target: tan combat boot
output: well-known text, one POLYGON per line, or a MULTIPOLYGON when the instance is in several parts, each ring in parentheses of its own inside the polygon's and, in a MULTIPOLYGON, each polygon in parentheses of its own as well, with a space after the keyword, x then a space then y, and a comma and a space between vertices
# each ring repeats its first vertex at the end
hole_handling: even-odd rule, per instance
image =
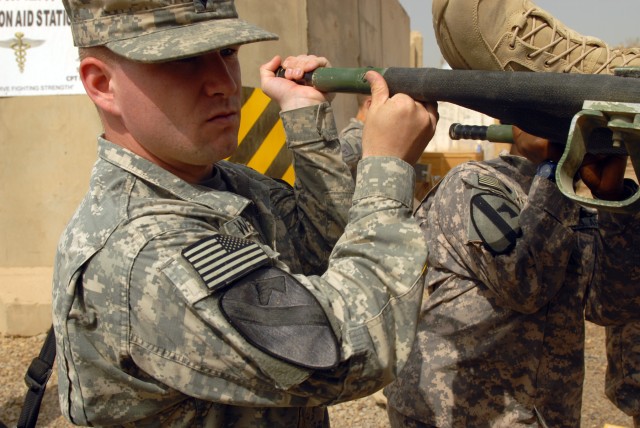
POLYGON ((612 49, 600 39, 582 35, 567 27, 547 12, 528 0, 432 0, 433 23, 437 41, 444 59, 455 69, 498 70, 597 74, 613 74, 613 69, 622 66, 640 66, 640 48, 626 49, 612 49))

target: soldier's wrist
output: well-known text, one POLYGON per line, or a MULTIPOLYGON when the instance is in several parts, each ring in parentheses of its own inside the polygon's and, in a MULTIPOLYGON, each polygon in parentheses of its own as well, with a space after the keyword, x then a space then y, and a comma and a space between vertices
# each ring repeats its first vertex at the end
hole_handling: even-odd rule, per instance
POLYGON ((593 196, 597 199, 615 201, 622 201, 627 199, 633 196, 637 192, 639 187, 636 182, 629 178, 625 178, 622 183, 619 190, 614 192, 610 191, 606 193, 602 192, 600 193, 592 192, 593 196))
POLYGON ((556 178, 557 162, 550 160, 545 160, 539 164, 537 168, 536 175, 545 178, 554 183, 556 182, 556 178))

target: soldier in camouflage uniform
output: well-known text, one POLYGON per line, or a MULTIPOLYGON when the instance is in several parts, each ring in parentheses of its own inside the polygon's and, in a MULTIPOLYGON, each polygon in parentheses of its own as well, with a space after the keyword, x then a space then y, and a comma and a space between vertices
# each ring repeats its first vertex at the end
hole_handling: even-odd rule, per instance
MULTIPOLYGON (((408 361, 397 380, 385 389, 392 427, 577 427, 580 423, 582 388, 584 372, 584 302, 591 287, 616 293, 626 289, 631 297, 630 308, 640 303, 634 285, 640 273, 640 256, 633 243, 640 239, 640 214, 626 215, 583 208, 562 195, 554 183, 555 164, 547 160, 557 158, 547 141, 516 132, 515 154, 502 154, 498 159, 463 164, 453 169, 419 207, 416 215, 423 229, 428 248, 428 270, 425 280, 425 295, 417 336, 408 361)), ((622 181, 627 157, 608 156, 593 162, 586 158, 581 170, 582 179, 596 196, 603 199, 621 200, 637 189, 635 181, 622 181)))
POLYGON ((342 157, 327 95, 291 82, 317 67, 328 65, 326 59, 310 56, 275 58, 260 68, 262 87, 281 106, 288 147, 293 151, 296 181, 293 187, 224 160, 236 150, 241 96, 238 45, 276 37, 270 33, 239 20, 232 0, 156 1, 64 0, 81 57, 79 71, 88 95, 96 105, 105 131, 98 139, 98 158, 92 172, 90 189, 60 239, 54 272, 53 313, 59 376, 59 397, 63 414, 77 425, 254 427, 329 427, 326 405, 368 395, 391 381, 403 365, 413 339, 422 290, 426 246, 412 213, 413 167, 435 129, 436 106, 417 103, 402 94, 390 97, 383 77, 373 71, 367 74, 374 96, 356 187, 342 157), (285 79, 274 77, 280 64, 286 69, 285 79))
MULTIPOLYGON (((444 58, 453 69, 497 70, 545 72, 601 74, 613 74, 616 67, 640 67, 640 47, 613 48, 600 38, 584 35, 568 27, 549 12, 541 8, 532 0, 432 0, 432 17, 435 36, 444 58)), ((638 303, 628 297, 629 290, 616 294, 611 290, 598 294, 612 304, 612 317, 601 318, 596 310, 587 312, 588 316, 598 323, 607 326, 607 353, 608 363, 605 390, 608 397, 623 411, 634 418, 635 427, 640 428, 640 348, 638 344, 640 321, 621 317, 617 308, 623 302, 633 302, 633 313, 637 313, 638 303)), ((589 297, 594 304, 591 308, 602 306, 595 297, 589 297)))
POLYGON ((357 164, 362 156, 362 134, 368 111, 371 104, 371 96, 366 94, 357 94, 358 110, 355 117, 350 118, 349 123, 341 130, 339 135, 341 143, 343 159, 349 167, 355 180, 357 169, 357 164))

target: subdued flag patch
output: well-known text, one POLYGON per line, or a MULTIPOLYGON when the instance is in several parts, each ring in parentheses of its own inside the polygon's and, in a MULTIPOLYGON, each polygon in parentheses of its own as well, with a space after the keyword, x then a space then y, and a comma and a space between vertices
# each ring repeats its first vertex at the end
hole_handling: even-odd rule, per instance
POLYGON ((216 291, 230 284, 237 279, 256 269, 269 263, 269 258, 265 251, 257 244, 248 240, 227 235, 216 234, 201 240, 185 248, 181 253, 185 258, 196 270, 209 289, 216 291))
POLYGON ((513 194, 512 190, 510 189, 496 177, 492 175, 478 174, 477 177, 477 185, 482 188, 488 190, 492 193, 500 193, 507 197, 511 197, 513 194))
POLYGON ((488 175, 480 174, 478 176, 478 183, 486 187, 494 188, 494 189, 502 191, 503 189, 500 182, 496 177, 488 175))

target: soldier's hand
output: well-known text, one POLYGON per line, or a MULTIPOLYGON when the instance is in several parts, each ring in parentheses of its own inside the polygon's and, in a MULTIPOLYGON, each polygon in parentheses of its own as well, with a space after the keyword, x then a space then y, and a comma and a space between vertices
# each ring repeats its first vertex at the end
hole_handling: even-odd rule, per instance
POLYGON ((282 61, 280 57, 276 56, 270 61, 260 67, 260 73, 262 90, 272 99, 280 105, 282 111, 286 111, 318 104, 327 101, 331 101, 334 95, 323 93, 310 86, 299 85, 294 81, 302 79, 304 73, 312 71, 320 67, 330 67, 329 61, 325 58, 312 55, 300 55, 295 57, 291 56, 282 61), (285 70, 284 79, 275 77, 275 73, 281 65, 285 70))
POLYGON ((621 155, 608 155, 604 154, 596 155, 587 153, 579 170, 580 176, 582 180, 596 198, 604 200, 622 200, 624 197, 624 176, 628 157, 621 155))
POLYGON ((363 132, 362 146, 363 150, 363 157, 374 156, 390 156, 397 157, 413 165, 418 161, 428 143, 434 135, 438 118, 437 103, 418 103, 405 94, 399 94, 389 97, 389 89, 382 75, 374 71, 368 71, 364 76, 371 85, 372 99, 363 132))
POLYGON ((537 165, 544 161, 550 160, 556 162, 560 159, 563 151, 563 147, 556 144, 552 144, 549 140, 530 134, 515 126, 512 126, 513 141, 512 153, 520 155, 526 158, 537 165))

